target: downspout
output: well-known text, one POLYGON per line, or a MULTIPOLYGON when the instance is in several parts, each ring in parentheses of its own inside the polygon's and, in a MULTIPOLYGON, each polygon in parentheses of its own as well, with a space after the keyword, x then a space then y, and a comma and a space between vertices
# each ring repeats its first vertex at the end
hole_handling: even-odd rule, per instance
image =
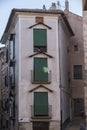
POLYGON ((59 53, 59 80, 60 84, 59 82, 60 94, 60 113, 61 119, 60 124, 61 122, 60 126, 61 124, 61 130, 62 130, 62 96, 61 83, 61 70, 60 57, 60 47, 61 39, 60 30, 60 26, 61 16, 59 16, 58 23, 58 45, 59 49, 58 47, 59 53))

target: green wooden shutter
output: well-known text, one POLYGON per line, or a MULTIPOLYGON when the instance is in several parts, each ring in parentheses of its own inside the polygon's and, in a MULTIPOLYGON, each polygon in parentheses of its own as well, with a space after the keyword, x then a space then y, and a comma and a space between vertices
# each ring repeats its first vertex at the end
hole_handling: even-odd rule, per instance
POLYGON ((47 33, 46 29, 34 29, 34 33, 33 31, 34 37, 34 46, 47 46, 47 33))
POLYGON ((48 69, 47 62, 47 58, 34 58, 34 81, 41 82, 47 82, 48 80, 48 71, 45 71, 48 69))
POLYGON ((34 112, 35 116, 47 116, 48 114, 48 93, 46 92, 35 92, 34 95, 34 112))

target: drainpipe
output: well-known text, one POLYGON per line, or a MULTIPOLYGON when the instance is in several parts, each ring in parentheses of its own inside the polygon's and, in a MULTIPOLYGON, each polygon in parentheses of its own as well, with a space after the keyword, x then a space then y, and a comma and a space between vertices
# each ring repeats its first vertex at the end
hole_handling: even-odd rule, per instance
POLYGON ((59 49, 58 47, 59 51, 59 79, 60 77, 59 81, 60 83, 59 82, 60 92, 60 110, 61 122, 60 121, 61 125, 61 130, 63 129, 62 126, 62 116, 63 118, 62 111, 62 96, 61 83, 61 70, 60 57, 60 48, 61 38, 60 31, 61 33, 60 26, 61 16, 59 16, 58 23, 58 45, 59 49))

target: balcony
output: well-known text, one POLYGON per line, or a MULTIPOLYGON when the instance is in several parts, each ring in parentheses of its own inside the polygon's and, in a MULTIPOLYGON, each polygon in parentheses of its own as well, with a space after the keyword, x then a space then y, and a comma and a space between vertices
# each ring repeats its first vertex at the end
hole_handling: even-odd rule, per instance
MULTIPOLYGON (((36 113, 35 110, 34 106, 31 106, 31 118, 34 119, 51 119, 52 117, 52 105, 49 105, 48 108, 46 115, 45 113, 41 114, 42 113, 34 114, 36 113)), ((44 111, 44 108, 43 109, 44 111)), ((40 110, 40 109, 39 108, 39 110, 40 110)))
POLYGON ((36 80, 38 79, 35 79, 35 73, 32 69, 31 71, 31 82, 34 84, 50 84, 51 82, 51 75, 52 77, 51 71, 47 72, 46 75, 44 75, 45 78, 42 78, 41 77, 43 77, 43 74, 39 77, 41 78, 40 79, 36 80))

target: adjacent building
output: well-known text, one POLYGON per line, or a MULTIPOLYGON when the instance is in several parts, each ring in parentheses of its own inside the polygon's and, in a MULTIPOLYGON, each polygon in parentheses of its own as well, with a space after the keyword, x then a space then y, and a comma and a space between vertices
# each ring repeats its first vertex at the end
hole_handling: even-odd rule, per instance
POLYGON ((72 13, 73 12, 70 12, 66 10, 65 11, 66 16, 67 14, 67 18, 74 33, 74 35, 75 36, 71 37, 69 47, 69 55, 70 61, 69 65, 70 71, 69 70, 70 80, 70 86, 71 102, 71 107, 70 105, 71 111, 71 118, 79 117, 80 116, 80 112, 83 111, 84 111, 84 53, 83 36, 83 19, 82 17, 72 13))
POLYGON ((83 0, 83 32, 84 46, 84 95, 85 107, 86 121, 87 124, 87 35, 86 37, 87 33, 87 1, 85 0, 83 0))

